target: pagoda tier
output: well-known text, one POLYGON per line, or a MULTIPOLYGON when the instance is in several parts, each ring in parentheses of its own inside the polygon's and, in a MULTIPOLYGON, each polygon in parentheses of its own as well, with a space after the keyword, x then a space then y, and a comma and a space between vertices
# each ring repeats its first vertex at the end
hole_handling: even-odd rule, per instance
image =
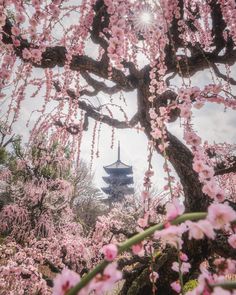
POLYGON ((103 177, 103 179, 108 185, 108 187, 106 187, 102 188, 102 191, 107 194, 110 201, 114 200, 115 201, 119 201, 126 195, 133 194, 135 190, 131 187, 128 186, 132 184, 133 184, 133 179, 132 175, 133 173, 132 166, 127 165, 120 160, 120 143, 118 146, 118 160, 110 165, 106 166, 104 166, 104 170, 107 172, 108 176, 103 177))
POLYGON ((127 195, 135 193, 134 192, 134 188, 125 186, 118 186, 116 187, 112 186, 114 187, 108 186, 110 187, 106 187, 102 188, 103 192, 109 195, 112 195, 114 197, 127 195))
POLYGON ((115 175, 111 175, 109 176, 103 177, 104 182, 108 183, 106 184, 119 185, 126 185, 133 184, 133 177, 131 176, 117 175, 113 174, 115 175))
POLYGON ((129 166, 125 164, 118 159, 116 162, 110 165, 106 166, 104 166, 104 170, 109 174, 123 174, 121 175, 127 174, 131 174, 133 173, 132 168, 132 166, 129 166))

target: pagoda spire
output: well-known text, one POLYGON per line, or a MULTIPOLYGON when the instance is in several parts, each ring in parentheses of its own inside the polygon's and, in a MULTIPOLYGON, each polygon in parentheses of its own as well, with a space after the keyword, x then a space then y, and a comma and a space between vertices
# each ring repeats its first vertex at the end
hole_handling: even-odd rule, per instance
POLYGON ((118 141, 118 161, 120 161, 120 141, 118 141))

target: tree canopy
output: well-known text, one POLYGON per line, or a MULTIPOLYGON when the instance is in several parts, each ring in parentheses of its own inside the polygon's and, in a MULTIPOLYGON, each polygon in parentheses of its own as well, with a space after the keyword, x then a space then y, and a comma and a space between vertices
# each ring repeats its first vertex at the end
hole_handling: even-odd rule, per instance
MULTIPOLYGON (((179 207, 176 202, 183 200, 186 213, 208 212, 208 228, 213 227, 217 233, 206 232, 206 223, 199 225, 202 231, 209 239, 200 240, 194 231, 190 220, 186 226, 191 230, 190 239, 176 229, 175 235, 183 236, 184 248, 195 271, 202 262, 219 256, 225 259, 236 257, 235 244, 227 242, 230 235, 235 237, 234 226, 224 227, 211 221, 210 212, 216 213, 221 208, 231 216, 235 214, 235 180, 236 166, 235 145, 221 143, 212 145, 202 141, 192 123, 192 108, 200 109, 205 103, 220 104, 226 109, 236 109, 234 69, 236 57, 236 5, 234 0, 151 0, 147 1, 131 0, 84 0, 78 1, 56 0, 52 1, 34 0, 30 1, 2 0, 0 4, 0 45, 1 49, 0 98, 3 104, 8 106, 3 116, 4 121, 10 128, 5 132, 10 134, 18 119, 24 99, 44 99, 37 111, 39 115, 28 142, 32 143, 39 134, 48 135, 48 145, 52 147, 55 141, 59 141, 62 146, 70 145, 71 162, 79 163, 81 139, 84 131, 90 128, 91 120, 95 121, 92 146, 93 156, 95 152, 95 139, 100 140, 99 134, 102 124, 121 129, 130 128, 144 132, 149 140, 148 168, 144 178, 143 202, 144 214, 141 228, 147 229, 152 215, 150 195, 152 171, 152 156, 155 151, 163 156, 166 175, 166 189, 173 206, 179 207), (212 81, 204 86, 192 85, 192 78, 203 71, 208 71, 212 81), (181 124, 184 136, 182 141, 168 130, 168 125, 178 120, 181 124), (129 117, 124 107, 128 98, 135 105, 133 114, 129 117), (172 166, 178 176, 179 180, 173 176, 172 166)), ((144 285, 142 290, 159 294, 171 294, 172 289, 184 293, 182 273, 188 273, 187 269, 181 271, 178 283, 170 287, 171 280, 177 280, 171 272, 171 265, 177 254, 167 248, 165 249, 167 257, 166 263, 160 264, 158 284, 151 277, 152 287, 144 285)), ((222 294, 207 278, 199 281, 203 289, 194 294, 200 294, 205 289, 213 294, 222 294)), ((124 291, 134 278, 127 275, 124 291)), ((175 217, 165 217, 170 221, 183 213, 179 208, 175 217)), ((119 274, 113 269, 114 278, 119 278, 119 274)), ((183 245, 178 239, 178 252, 183 245)), ((127 250, 129 243, 119 249, 127 250)), ((224 223, 233 222, 233 217, 224 223)), ((0 148, 0 153, 4 156, 4 150, 0 148)), ((193 272, 188 277, 195 278, 193 272)), ((95 290, 100 288, 94 283, 95 290)), ((4 148, 4 140, 0 146, 4 148)))

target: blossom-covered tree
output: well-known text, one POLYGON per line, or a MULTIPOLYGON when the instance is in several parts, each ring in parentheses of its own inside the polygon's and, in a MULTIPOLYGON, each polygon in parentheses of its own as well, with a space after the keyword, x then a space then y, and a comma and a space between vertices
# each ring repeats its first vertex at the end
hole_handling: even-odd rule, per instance
MULTIPOLYGON (((183 283, 189 278, 194 278, 194 273, 205 260, 213 259, 209 263, 214 266, 214 271, 232 271, 235 262, 227 259, 235 256, 235 238, 234 227, 229 225, 235 220, 235 147, 227 144, 210 145, 203 142, 192 124, 192 108, 200 109, 206 103, 221 104, 227 109, 236 107, 235 96, 232 89, 236 83, 231 74, 236 57, 235 45, 236 39, 236 11, 235 0, 206 0, 202 1, 176 0, 151 0, 143 2, 132 0, 83 0, 79 3, 71 1, 54 0, 50 2, 39 0, 28 1, 2 0, 0 17, 1 33, 1 99, 9 98, 9 107, 6 118, 11 127, 17 120, 23 100, 28 97, 32 99, 44 96, 44 101, 39 111, 41 115, 38 120, 32 134, 48 132, 51 127, 55 132, 53 138, 60 138, 63 145, 68 144, 71 136, 74 159, 78 160, 82 135, 91 123, 90 118, 95 120, 92 148, 92 156, 95 152, 95 137, 99 142, 101 125, 106 124, 114 128, 132 128, 141 130, 148 136, 150 153, 148 169, 145 176, 144 189, 142 194, 145 213, 138 224, 144 229, 149 226, 151 215, 149 193, 152 173, 151 156, 154 150, 163 156, 167 183, 166 188, 172 201, 167 208, 165 224, 167 228, 154 235, 156 239, 161 238, 165 245, 169 243, 177 247, 176 251, 165 248, 166 259, 154 261, 152 247, 146 246, 146 252, 153 258, 146 276, 150 274, 151 284, 140 285, 140 292, 156 292, 160 294, 171 294, 172 290, 183 293, 183 283), (170 225, 184 210, 177 200, 181 195, 184 199, 185 212, 208 212, 207 219, 194 223, 190 220, 182 226, 170 225), (208 70, 212 78, 211 84, 199 86, 191 84, 192 77, 204 70, 208 70), (128 92, 136 99, 136 111, 130 119, 123 108, 128 92), (184 143, 168 130, 168 125, 177 120, 181 120, 184 136, 184 143), (181 185, 173 178, 170 163, 178 175, 181 185), (114 116, 117 110, 124 118, 123 122, 114 116), (99 98, 101 94, 109 100, 102 104, 99 98), (179 252, 185 252, 192 266, 190 270, 186 257, 179 252), (175 85, 175 78, 181 79, 180 85, 175 85), (47 112, 52 103, 56 107, 47 112), (94 48, 88 52, 88 43, 94 48), (179 282, 177 280, 176 269, 179 274, 179 282), (219 255, 221 260, 213 261, 219 255), (156 266, 159 274, 153 271, 156 266)), ((222 288, 218 284, 220 279, 201 268, 202 272, 195 295, 204 292, 215 294, 223 294, 222 288)), ((102 291, 107 277, 107 271, 105 267, 104 274, 97 277, 84 289, 87 293, 93 289, 102 291)), ((108 265, 114 274, 114 278, 120 278, 115 268, 108 265)), ((143 236, 138 236, 136 242, 147 237, 145 230, 143 236)), ((131 241, 118 249, 126 250, 131 241)), ((137 275, 142 275, 143 267, 137 275)), ((107 279, 108 285, 114 281, 107 279)), ((124 287, 125 293, 129 278, 124 287)))
POLYGON ((124 204, 120 204, 106 215, 102 216, 108 209, 98 198, 87 167, 83 162, 74 168, 71 164, 69 150, 56 142, 48 147, 47 141, 38 135, 34 142, 26 149, 22 148, 21 139, 16 137, 10 137, 13 147, 11 152, 5 150, 0 172, 1 187, 0 192, 0 236, 1 240, 0 249, 1 256, 0 267, 1 292, 5 295, 8 291, 17 294, 52 294, 52 281, 58 272, 77 278, 85 273, 99 262, 102 257, 102 248, 111 241, 119 243, 127 232, 126 226, 130 228, 130 234, 135 231, 136 220, 141 213, 133 204, 131 199, 124 204), (86 201, 89 196, 95 199, 86 201))

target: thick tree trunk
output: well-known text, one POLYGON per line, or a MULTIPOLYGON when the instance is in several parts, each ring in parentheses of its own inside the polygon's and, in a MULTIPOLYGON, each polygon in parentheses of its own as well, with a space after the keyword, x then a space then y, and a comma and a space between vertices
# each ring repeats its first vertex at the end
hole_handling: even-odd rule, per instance
POLYGON ((209 204, 209 198, 203 194, 202 189, 202 185, 199 180, 196 172, 192 169, 193 156, 191 152, 183 143, 170 133, 168 133, 168 137, 169 145, 166 151, 170 162, 173 166, 180 179, 183 188, 185 199, 185 204, 186 212, 205 211, 209 204))
MULTIPOLYGON (((167 155, 170 162, 174 168, 180 179, 183 189, 185 200, 185 204, 186 212, 205 211, 209 205, 209 201, 208 197, 203 194, 202 190, 202 186, 199 180, 196 172, 192 169, 193 156, 192 152, 178 139, 173 135, 167 131, 167 138, 169 145, 166 150, 167 155)), ((150 134, 151 130, 150 118, 149 113, 150 103, 148 100, 148 96, 150 95, 148 87, 149 87, 148 78, 143 77, 143 79, 139 81, 138 104, 140 115, 139 119, 143 128, 144 126, 145 132, 149 140, 153 139, 150 134)), ((155 107, 157 110, 162 106, 166 106, 168 100, 174 101, 177 95, 171 91, 167 91, 158 97, 155 103, 155 107)), ((159 154, 163 155, 158 148, 158 142, 156 142, 156 150, 159 154)))

